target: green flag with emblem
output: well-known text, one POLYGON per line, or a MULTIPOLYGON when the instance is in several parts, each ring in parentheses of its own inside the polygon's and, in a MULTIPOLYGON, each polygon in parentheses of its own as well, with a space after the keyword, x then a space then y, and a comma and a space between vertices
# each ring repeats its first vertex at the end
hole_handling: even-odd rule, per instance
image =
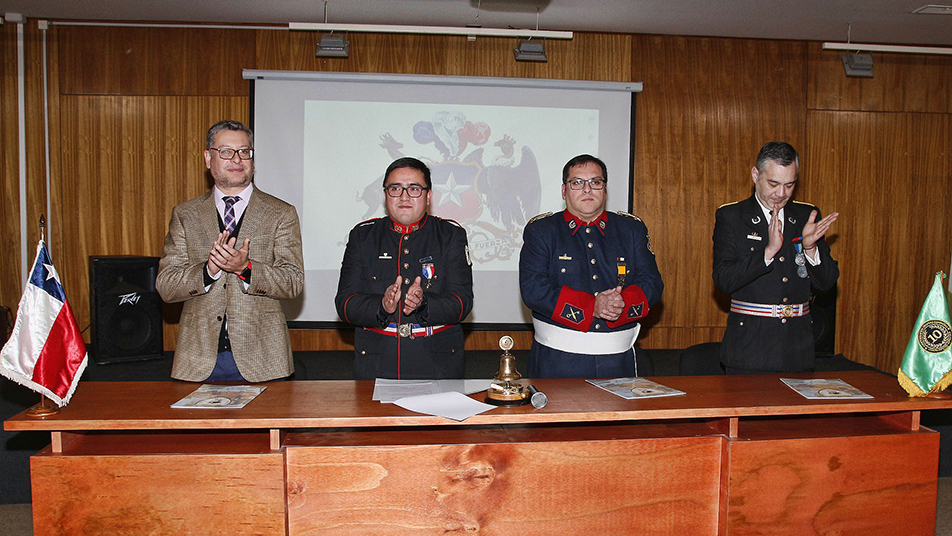
POLYGON ((937 272, 934 284, 927 297, 914 327, 898 373, 898 379, 903 388, 912 396, 924 396, 931 392, 942 391, 952 383, 952 322, 942 280, 946 275, 942 272, 937 272))

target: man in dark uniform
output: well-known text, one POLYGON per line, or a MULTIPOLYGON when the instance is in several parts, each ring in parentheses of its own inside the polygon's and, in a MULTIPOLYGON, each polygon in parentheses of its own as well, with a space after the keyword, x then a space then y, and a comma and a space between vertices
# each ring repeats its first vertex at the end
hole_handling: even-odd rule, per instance
POLYGON ((362 222, 351 231, 344 255, 336 300, 337 311, 342 319, 357 326, 355 337, 355 379, 463 378, 464 339, 460 323, 472 309, 473 301, 471 264, 465 230, 455 222, 426 214, 431 195, 430 171, 424 163, 414 158, 399 158, 388 167, 383 184, 387 217, 362 222))
POLYGON ((746 200, 722 206, 717 210, 713 240, 714 246, 713 278, 718 288, 732 297, 729 317, 721 348, 721 360, 729 374, 796 372, 813 370, 815 357, 814 343, 809 306, 811 288, 821 291, 829 290, 836 283, 839 273, 837 263, 832 258, 824 236, 839 214, 833 213, 821 219, 817 207, 799 202, 789 203, 798 179, 799 163, 797 151, 785 142, 769 142, 763 146, 751 171, 755 194, 746 200))
POLYGON ((562 212, 537 216, 524 229, 524 243, 520 258, 520 283, 522 298, 533 315, 534 340, 530 350, 527 376, 535 378, 554 377, 594 378, 599 377, 629 377, 637 374, 633 349, 640 327, 638 322, 661 297, 663 284, 644 222, 631 214, 606 212, 608 175, 605 163, 592 155, 580 155, 570 160, 563 168, 562 195, 567 208, 562 212))

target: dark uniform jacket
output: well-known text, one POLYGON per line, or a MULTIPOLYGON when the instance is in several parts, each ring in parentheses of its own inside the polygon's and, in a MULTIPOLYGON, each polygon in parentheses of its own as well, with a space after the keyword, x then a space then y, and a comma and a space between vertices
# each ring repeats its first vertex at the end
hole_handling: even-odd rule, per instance
MULTIPOLYGON (((819 291, 829 290, 836 283, 839 273, 837 263, 832 259, 828 244, 822 238, 817 244, 820 261, 818 267, 806 262, 807 278, 801 278, 797 272, 795 238, 800 237, 812 210, 817 210, 816 222, 820 220, 819 209, 809 204, 790 202, 784 206, 783 246, 769 267, 764 264, 764 252, 769 241, 768 230, 769 224, 755 195, 746 200, 722 206, 717 210, 713 239, 714 245, 713 278, 717 287, 737 300, 762 304, 796 304, 808 302, 811 296, 811 287, 819 291)), ((721 349, 721 361, 728 367, 777 372, 793 372, 813 369, 815 359, 813 334, 810 315, 781 319, 730 313, 721 349)))
MULTIPOLYGON (((663 285, 645 225, 638 217, 606 211, 588 226, 565 211, 535 219, 524 228, 524 243, 520 258, 520 283, 522 298, 535 319, 564 329, 585 332, 609 332, 629 329, 662 297, 663 285), (619 263, 623 263, 626 273, 622 286, 627 309, 614 323, 594 317, 595 293, 611 289, 619 285, 619 263)), ((547 347, 533 341, 527 373, 528 377, 626 377, 634 374, 634 355, 631 349, 622 353, 596 356, 566 352, 547 347)))
POLYGON ((338 290, 335 301, 339 316, 345 321, 359 326, 355 335, 355 379, 463 378, 463 333, 459 324, 471 310, 473 305, 472 272, 465 231, 455 222, 426 214, 421 221, 406 228, 387 217, 370 220, 357 225, 350 233, 342 264, 338 290), (402 299, 395 312, 387 315, 381 304, 385 290, 395 281, 398 272, 403 278, 402 296, 420 275, 426 303, 409 315, 404 315, 402 299), (391 324, 409 324, 421 327, 447 325, 446 329, 428 336, 401 337, 372 331, 384 329, 391 324))

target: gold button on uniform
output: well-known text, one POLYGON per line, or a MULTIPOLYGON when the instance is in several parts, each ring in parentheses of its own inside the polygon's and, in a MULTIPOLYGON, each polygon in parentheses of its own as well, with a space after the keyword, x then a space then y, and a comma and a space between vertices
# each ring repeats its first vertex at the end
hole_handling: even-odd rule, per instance
POLYGON ((410 282, 409 278, 404 278, 404 284, 406 285, 410 283, 410 282))
POLYGON ((785 283, 788 282, 788 278, 787 277, 783 277, 782 281, 785 283))
POLYGON ((567 272, 566 271, 566 269, 565 268, 561 268, 560 272, 563 273, 567 272))
POLYGON ((782 256, 780 256, 779 259, 780 262, 784 262, 785 258, 782 256))
POLYGON ((592 276, 593 280, 597 280, 599 275, 595 274, 592 276))
POLYGON ((409 269, 409 265, 408 263, 404 263, 404 266, 403 264, 404 269, 409 269))
POLYGON ((592 260, 590 261, 592 265, 596 264, 596 259, 592 258, 594 259, 590 259, 592 260))

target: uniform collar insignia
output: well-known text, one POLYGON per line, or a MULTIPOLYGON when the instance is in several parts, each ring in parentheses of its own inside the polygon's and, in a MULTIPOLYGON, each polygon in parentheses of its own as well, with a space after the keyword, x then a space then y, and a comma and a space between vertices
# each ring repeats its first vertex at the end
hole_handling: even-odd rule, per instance
POLYGON ((567 210, 567 209, 563 211, 563 217, 572 233, 574 235, 578 228, 594 226, 600 230, 604 236, 607 225, 607 211, 603 211, 599 216, 592 221, 587 223, 573 215, 567 210))
POLYGON ((422 219, 408 226, 405 226, 391 219, 391 229, 402 234, 408 234, 413 232, 417 230, 422 227, 425 223, 427 219, 427 215, 425 213, 422 219))

